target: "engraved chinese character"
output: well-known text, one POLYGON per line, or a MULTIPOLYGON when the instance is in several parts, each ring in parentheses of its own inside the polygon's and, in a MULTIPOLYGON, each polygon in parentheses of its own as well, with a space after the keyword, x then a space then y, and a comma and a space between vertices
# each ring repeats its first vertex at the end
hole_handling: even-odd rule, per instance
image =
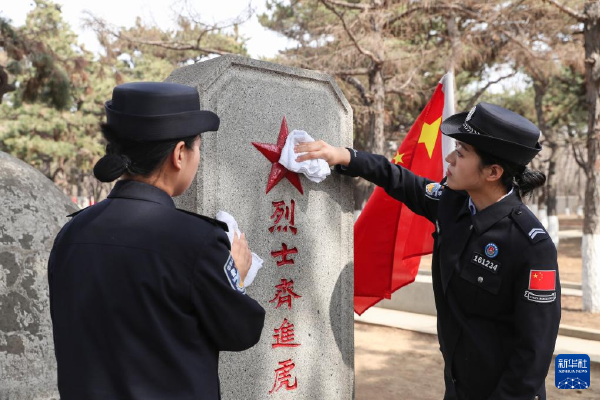
POLYGON ((293 280, 281 279, 281 284, 274 286, 277 290, 275 297, 269 302, 278 301, 275 308, 279 308, 281 305, 286 304, 288 305, 288 309, 292 309, 292 297, 297 298, 302 297, 293 292, 293 288, 294 282, 293 280))
POLYGON ((281 347, 295 347, 300 346, 300 343, 294 343, 294 324, 290 323, 286 318, 283 322, 279 328, 274 328, 275 335, 272 337, 276 339, 276 343, 272 343, 272 348, 281 347))
POLYGON ((281 257, 281 261, 277 261, 277 266, 280 267, 284 265, 293 264, 295 263, 293 259, 287 259, 288 255, 295 254, 299 253, 296 247, 289 249, 285 243, 282 243, 282 249, 277 251, 272 251, 271 254, 273 258, 281 257))
POLYGON ((295 235, 297 234, 297 228, 293 225, 295 225, 294 219, 295 209, 295 201, 291 199, 291 207, 286 206, 284 201, 272 202, 272 204, 275 208, 274 214, 269 218, 275 221, 272 226, 268 229, 272 233, 276 230, 279 232, 283 231, 287 233, 288 229, 295 235), (285 217, 285 221, 281 220, 285 217))
POLYGON ((297 378, 294 377, 294 381, 291 385, 291 380, 292 378, 290 372, 295 366, 291 359, 279 362, 280 367, 275 370, 275 381, 273 387, 269 392, 269 394, 276 392, 281 388, 284 387, 287 391, 297 389, 297 378))

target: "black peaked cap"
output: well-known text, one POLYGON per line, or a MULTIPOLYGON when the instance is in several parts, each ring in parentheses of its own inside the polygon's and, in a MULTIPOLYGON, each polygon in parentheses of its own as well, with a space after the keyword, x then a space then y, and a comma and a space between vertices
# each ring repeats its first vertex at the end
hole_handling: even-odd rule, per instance
POLYGON ((138 141, 156 141, 185 138, 209 131, 217 131, 220 123, 219 117, 211 111, 200 110, 199 94, 195 88, 180 84, 161 82, 133 82, 116 86, 113 91, 112 100, 105 102, 105 107, 108 125, 116 132, 126 139, 138 141))
POLYGON ((456 114, 446 119, 441 125, 442 133, 457 140, 471 145, 482 151, 493 155, 501 159, 524 166, 528 164, 542 149, 539 140, 541 132, 538 127, 526 118, 518 114, 497 105, 481 102, 467 112, 456 114))

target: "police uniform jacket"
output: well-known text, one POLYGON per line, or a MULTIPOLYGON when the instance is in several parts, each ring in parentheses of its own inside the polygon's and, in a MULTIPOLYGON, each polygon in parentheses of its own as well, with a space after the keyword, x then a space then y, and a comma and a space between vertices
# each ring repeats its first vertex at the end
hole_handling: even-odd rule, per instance
POLYGON ((507 399, 522 400, 546 399, 544 382, 551 363, 560 320, 560 288, 555 245, 537 219, 521 201, 515 191, 496 203, 472 215, 468 207, 469 197, 466 192, 453 190, 443 185, 416 175, 401 166, 391 163, 384 157, 350 149, 351 161, 348 167, 336 166, 336 172, 355 177, 360 176, 383 188, 390 196, 402 202, 417 214, 423 216, 435 224, 432 274, 434 295, 436 304, 438 337, 445 364, 446 399, 493 400, 507 399), (540 274, 536 270, 554 277, 556 281, 546 282, 543 290, 533 290, 540 287, 529 281, 540 274))
POLYGON ((176 209, 172 198, 158 187, 135 181, 118 181, 107 199, 80 212, 62 228, 55 241, 48 264, 51 310, 58 375, 58 386, 62 400, 181 400, 220 399, 218 369, 219 351, 240 351, 257 344, 263 327, 265 311, 257 302, 249 297, 236 281, 236 271, 230 253, 230 243, 225 232, 227 226, 213 219, 176 209))

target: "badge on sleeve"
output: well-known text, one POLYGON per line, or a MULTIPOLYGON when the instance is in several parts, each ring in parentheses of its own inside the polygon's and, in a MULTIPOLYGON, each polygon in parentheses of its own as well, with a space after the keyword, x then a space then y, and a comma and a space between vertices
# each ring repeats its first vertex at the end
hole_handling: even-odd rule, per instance
POLYGON ((531 270, 529 280, 529 290, 550 291, 556 290, 556 270, 531 270))
POLYGON ((241 278, 235 266, 234 261, 230 254, 224 266, 224 270, 226 277, 233 289, 245 295, 245 288, 240 285, 241 278))
POLYGON ((550 303, 556 300, 556 270, 531 270, 530 272, 528 289, 523 296, 530 301, 540 303, 550 303), (538 291, 553 292, 549 294, 537 294, 530 291, 538 291))
POLYGON ((429 198, 433 199, 434 200, 439 200, 442 194, 443 190, 443 186, 442 184, 433 182, 426 185, 425 190, 425 195, 429 198))

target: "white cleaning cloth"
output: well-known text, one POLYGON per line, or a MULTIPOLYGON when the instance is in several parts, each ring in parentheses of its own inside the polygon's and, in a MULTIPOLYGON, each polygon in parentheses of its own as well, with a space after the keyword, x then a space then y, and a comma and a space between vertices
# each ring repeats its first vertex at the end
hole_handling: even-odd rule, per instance
POLYGON ((285 144, 282 150, 279 162, 287 169, 294 172, 302 173, 310 180, 316 183, 319 183, 324 180, 327 176, 331 174, 331 170, 327 162, 322 159, 307 160, 302 162, 297 162, 296 158, 306 153, 294 153, 294 146, 302 142, 313 142, 315 141, 307 132, 299 130, 293 130, 288 136, 285 144))
MULTIPOLYGON (((238 227, 238 224, 232 215, 224 211, 219 211, 216 216, 216 219, 225 223, 228 225, 229 230, 227 234, 231 244, 233 244, 234 232, 240 237, 241 236, 241 232, 238 227)), ((252 252, 252 263, 247 275, 244 281, 244 287, 250 286, 257 274, 258 270, 262 267, 263 261, 259 256, 252 252)))

